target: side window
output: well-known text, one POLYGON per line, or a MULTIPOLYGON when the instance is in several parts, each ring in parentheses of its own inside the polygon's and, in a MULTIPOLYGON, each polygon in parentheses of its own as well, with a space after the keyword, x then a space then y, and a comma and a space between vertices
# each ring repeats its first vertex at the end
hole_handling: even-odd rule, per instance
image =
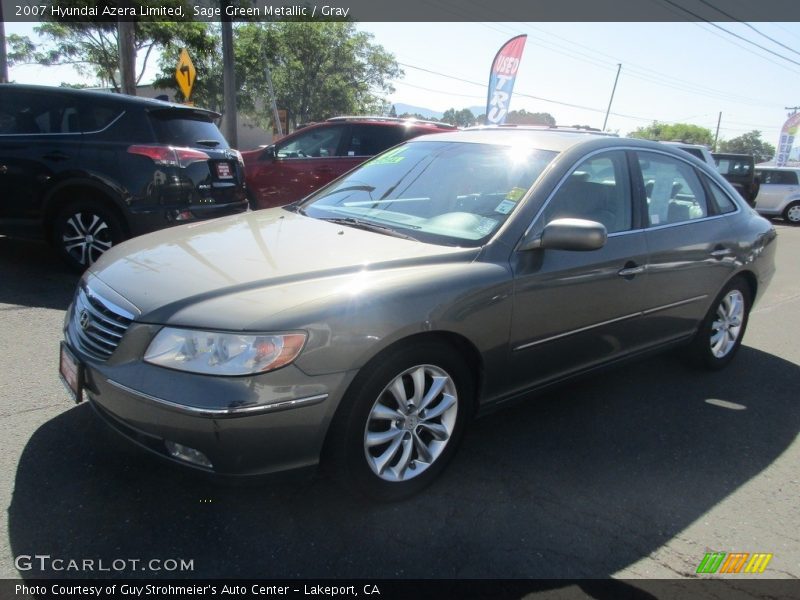
POLYGON ((709 179, 705 179, 711 192, 712 200, 716 208, 716 212, 719 214, 725 214, 737 211, 736 210, 736 205, 730 197, 715 183, 709 179))
POLYGON ((332 126, 330 127, 316 127, 301 133, 291 140, 278 144, 276 154, 278 158, 284 158, 331 157, 336 155, 345 126, 332 126))
POLYGON ((404 137, 404 127, 377 125, 353 125, 350 129, 348 142, 344 150, 344 156, 372 156, 400 143, 404 137))
POLYGON ((540 228, 556 218, 580 218, 599 222, 604 225, 609 233, 629 230, 632 225, 632 197, 625 153, 621 151, 613 151, 595 155, 585 160, 571 173, 552 198, 544 211, 540 220, 540 228))
POLYGON ((643 177, 647 198, 647 212, 650 226, 686 222, 708 216, 707 204, 704 191, 697 174, 692 166, 684 162, 664 155, 639 151, 639 162, 643 177))
POLYGON ((756 172, 756 176, 758 177, 761 184, 769 184, 773 183, 772 178, 772 171, 762 170, 756 172))
POLYGON ((797 173, 793 171, 775 171, 773 178, 773 183, 776 183, 786 185, 797 185, 798 183, 797 173))

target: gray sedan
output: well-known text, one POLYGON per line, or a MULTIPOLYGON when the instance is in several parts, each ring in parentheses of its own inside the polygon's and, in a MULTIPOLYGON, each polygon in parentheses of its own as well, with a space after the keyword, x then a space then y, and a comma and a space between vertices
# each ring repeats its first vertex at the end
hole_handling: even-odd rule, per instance
POLYGON ((418 138, 378 156, 296 204, 162 231, 131 240, 109 251, 84 275, 66 318, 59 371, 77 401, 87 398, 101 418, 128 438, 161 456, 210 472, 239 475, 271 473, 325 464, 344 485, 380 499, 397 499, 419 491, 438 475, 455 452, 466 426, 481 413, 567 379, 671 346, 700 366, 716 370, 731 362, 744 336, 748 313, 773 276, 776 232, 714 170, 685 153, 661 144, 557 129, 479 128, 418 138))

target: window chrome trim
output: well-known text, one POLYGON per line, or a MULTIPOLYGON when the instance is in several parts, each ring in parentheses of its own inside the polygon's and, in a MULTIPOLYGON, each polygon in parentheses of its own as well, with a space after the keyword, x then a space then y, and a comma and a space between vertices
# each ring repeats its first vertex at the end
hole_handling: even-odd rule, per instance
POLYGON ((640 311, 627 315, 604 321, 559 334, 531 342, 520 345, 513 349, 514 352, 560 339, 580 333, 611 324, 642 316, 644 316, 706 299, 709 295, 706 294, 694 297, 664 305, 640 311))
MULTIPOLYGON (((616 146, 596 150, 581 157, 571 165, 564 176, 558 182, 528 226, 515 247, 515 251, 521 242, 528 236, 542 214, 576 168, 583 162, 594 155, 606 152, 617 151, 646 152, 658 154, 686 163, 701 175, 711 178, 708 174, 699 169, 689 160, 658 149, 644 148, 633 146, 616 146)), ((742 208, 737 199, 731 197, 723 187, 719 186, 733 202, 736 207, 735 211, 718 215, 713 215, 691 220, 622 231, 608 234, 608 238, 624 235, 684 225, 688 223, 695 223, 712 219, 732 216, 740 213, 742 208)), ((633 201, 633 189, 631 195, 633 201)), ((532 184, 531 189, 536 186, 532 184)))
POLYGON ((250 405, 240 407, 216 409, 204 408, 185 405, 166 400, 134 389, 111 379, 105 379, 109 384, 138 398, 196 417, 229 418, 241 417, 282 411, 321 403, 328 398, 328 394, 322 394, 301 398, 281 401, 269 404, 250 405))
POLYGON ((77 136, 98 134, 106 131, 125 115, 127 111, 123 110, 111 121, 107 125, 101 129, 92 131, 85 131, 61 133, 0 133, 0 137, 41 137, 64 136, 77 136))

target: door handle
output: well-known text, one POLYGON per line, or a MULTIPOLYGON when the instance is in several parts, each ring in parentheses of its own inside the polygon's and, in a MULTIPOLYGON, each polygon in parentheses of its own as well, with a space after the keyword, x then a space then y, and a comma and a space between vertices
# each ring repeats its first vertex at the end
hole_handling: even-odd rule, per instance
POLYGON ((732 251, 728 248, 718 248, 711 252, 710 251, 710 256, 717 258, 722 258, 731 255, 732 251))
POLYGON ((627 279, 631 279, 637 275, 643 273, 645 270, 645 266, 638 265, 631 261, 626 263, 624 268, 618 271, 618 275, 627 279))

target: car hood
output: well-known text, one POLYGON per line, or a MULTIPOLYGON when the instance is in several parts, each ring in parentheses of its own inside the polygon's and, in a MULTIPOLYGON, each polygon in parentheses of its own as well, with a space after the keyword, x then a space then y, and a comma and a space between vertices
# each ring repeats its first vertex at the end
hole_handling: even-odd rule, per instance
MULTIPOLYGON (((275 208, 167 229, 133 239, 109 250, 89 269, 88 280, 96 278, 134 306, 140 322, 165 323, 185 308, 198 304, 213 305, 208 301, 235 294, 252 298, 256 292, 269 288, 268 297, 258 293, 261 301, 268 301, 272 313, 319 298, 333 285, 341 285, 341 278, 366 271, 373 272, 430 264, 470 261, 478 254, 478 250, 440 246, 407 240, 314 219, 279 208, 275 208)), ((208 316, 209 326, 216 321, 213 314, 208 316)))

